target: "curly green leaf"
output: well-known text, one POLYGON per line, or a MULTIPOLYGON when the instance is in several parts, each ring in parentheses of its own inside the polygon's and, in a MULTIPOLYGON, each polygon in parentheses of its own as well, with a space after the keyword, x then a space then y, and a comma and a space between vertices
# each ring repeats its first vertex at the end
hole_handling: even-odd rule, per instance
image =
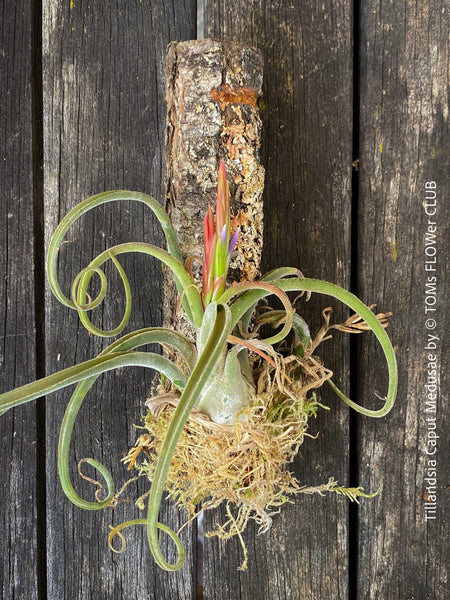
MULTIPOLYGON (((69 470, 69 455, 71 438, 76 418, 85 397, 102 372, 83 381, 79 382, 69 402, 61 426, 58 447, 58 470, 61 484, 64 492, 71 502, 77 506, 89 510, 97 510, 108 506, 113 498, 115 493, 113 480, 108 470, 100 463, 93 459, 87 459, 88 464, 98 470, 105 480, 108 490, 105 499, 100 502, 90 502, 83 499, 76 493, 70 479, 69 470)), ((195 349, 191 343, 179 333, 163 328, 148 328, 131 333, 118 340, 105 349, 99 356, 106 356, 132 350, 140 346, 153 343, 157 343, 173 347, 181 354, 190 370, 194 367, 196 360, 196 354, 195 349)), ((160 356, 164 362, 158 362, 158 366, 164 366, 164 370, 159 371, 172 378, 174 385, 186 382, 179 379, 184 377, 177 367, 172 370, 167 367, 173 363, 160 356)), ((160 355, 152 354, 154 358, 160 355)), ((155 360, 155 368, 157 364, 155 360)))
MULTIPOLYGON (((85 200, 72 209, 63 219, 57 227, 49 245, 46 268, 49 282, 54 295, 61 303, 82 313, 99 305, 105 296, 107 287, 106 277, 95 260, 77 276, 72 291, 73 301, 66 297, 60 288, 57 276, 58 253, 68 229, 79 218, 90 210, 105 203, 126 200, 136 201, 147 205, 154 213, 161 225, 167 242, 167 253, 174 260, 170 262, 159 258, 173 270, 178 292, 183 298, 183 305, 187 315, 196 328, 200 326, 203 310, 199 292, 193 285, 192 279, 184 268, 182 255, 177 238, 169 217, 162 206, 154 198, 138 192, 117 190, 98 194, 85 200), (86 302, 86 286, 95 272, 100 278, 101 290, 94 300, 86 302)), ((128 320, 131 307, 131 295, 128 281, 120 265, 113 258, 113 262, 118 270, 125 289, 126 305, 124 316, 120 325, 111 332, 104 332, 91 325, 88 319, 82 317, 91 332, 101 336, 114 335, 123 330, 128 320)), ((107 258, 112 258, 117 253, 106 251, 107 258)), ((126 251, 135 251, 132 243, 126 251)), ((105 261, 101 259, 100 264, 105 261)))
MULTIPOLYGON (((329 382, 336 394, 353 409, 367 416, 376 417, 382 417, 389 413, 394 404, 398 385, 398 371, 395 353, 387 333, 374 314, 362 301, 350 292, 334 284, 319 280, 306 278, 296 278, 271 281, 272 285, 286 292, 314 292, 334 297, 345 304, 357 313, 369 326, 377 338, 382 348, 387 363, 389 377, 388 390, 383 407, 377 410, 366 409, 350 399, 341 392, 334 383, 329 382)), ((242 317, 257 302, 272 293, 263 289, 257 290, 254 285, 250 287, 232 304, 231 309, 233 326, 235 326, 242 317)))

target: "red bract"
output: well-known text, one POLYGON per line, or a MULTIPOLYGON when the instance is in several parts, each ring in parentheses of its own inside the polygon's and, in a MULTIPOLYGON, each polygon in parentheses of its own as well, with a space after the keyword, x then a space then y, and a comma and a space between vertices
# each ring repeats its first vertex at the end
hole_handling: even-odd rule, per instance
POLYGON ((217 300, 224 291, 230 259, 237 241, 238 231, 237 229, 231 237, 230 212, 230 196, 229 187, 226 177, 225 163, 222 159, 218 173, 218 180, 216 210, 216 217, 215 221, 210 205, 204 219, 204 249, 205 255, 203 265, 203 279, 202 300, 205 307, 211 302, 217 300))

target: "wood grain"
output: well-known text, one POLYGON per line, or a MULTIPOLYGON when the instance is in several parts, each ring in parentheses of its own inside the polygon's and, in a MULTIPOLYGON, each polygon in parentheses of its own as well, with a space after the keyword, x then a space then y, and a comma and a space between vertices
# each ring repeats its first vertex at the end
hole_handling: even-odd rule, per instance
MULTIPOLYGON (((242 2, 230 2, 206 2, 205 32, 208 36, 240 40, 258 48, 264 55, 262 159, 266 172, 264 199, 265 227, 263 257, 264 271, 277 266, 300 267, 305 275, 326 279, 348 287, 350 275, 350 227, 352 140, 352 69, 351 2, 328 2, 316 8, 302 3, 248 1, 243 11, 242 2)), ((328 497, 300 497, 276 515, 270 532, 257 537, 255 527, 246 532, 245 539, 249 552, 249 570, 243 573, 236 571, 242 560, 242 554, 237 541, 219 543, 207 539, 205 549, 205 599, 268 598, 345 598, 347 593, 347 502, 340 498, 328 497), (218 589, 216 583, 219 578, 226 583, 218 589)), ((333 475, 343 483, 347 481, 348 459, 348 412, 331 396, 324 392, 321 399, 332 407, 331 413, 322 414, 311 426, 311 433, 319 433, 318 440, 306 440, 293 469, 302 484, 320 484, 333 475)), ((329 347, 323 357, 335 370, 337 379, 344 388, 348 385, 348 339, 336 337, 331 351, 329 347)), ((327 299, 314 300, 298 308, 312 323, 313 330, 319 326, 321 309, 330 304, 327 299)), ((218 518, 209 516, 205 526, 210 528, 218 518)))
MULTIPOLYGON (((361 502, 357 546, 348 526, 348 501, 337 497, 299 497, 274 518, 273 530, 259 537, 251 526, 244 536, 250 553, 248 572, 237 572, 243 554, 236 539, 222 544, 206 539, 204 562, 204 597, 208 600, 365 598, 444 600, 448 592, 449 510, 449 412, 445 396, 449 383, 447 255, 449 246, 448 178, 450 153, 448 124, 449 16, 444 0, 421 3, 364 2, 359 5, 342 0, 320 4, 254 0, 205 0, 205 34, 256 46, 264 55, 262 162, 266 170, 264 270, 287 264, 301 268, 304 274, 350 286, 351 219, 358 218, 353 248, 359 297, 395 314, 388 329, 397 348, 401 376, 398 402, 390 416, 377 422, 363 417, 358 422, 359 483, 369 490, 385 485, 379 498, 361 502), (436 182, 438 205, 436 220, 439 392, 435 413, 425 413, 427 366, 425 314, 425 237, 429 216, 424 212, 425 184, 436 182), (437 519, 425 520, 427 445, 430 415, 437 418, 437 519), (360 158, 358 205, 351 217, 351 162, 360 158), (353 106, 353 68, 359 68, 360 107, 353 106), (353 36, 360 30, 360 64, 352 62, 353 36), (360 156, 352 156, 353 125, 360 128, 360 156), (358 584, 349 586, 349 568, 358 584), (353 31, 352 19, 361 19, 353 31)), ((97 354, 104 346, 81 329, 77 315, 57 304, 46 289, 46 355, 36 353, 42 288, 35 289, 33 275, 42 269, 44 257, 38 246, 40 177, 39 119, 44 119, 45 232, 47 241, 64 212, 89 195, 109 188, 137 188, 164 200, 164 62, 168 42, 195 38, 195 2, 121 0, 117 2, 44 0, 42 24, 35 2, 20 0, 2 5, 0 69, 1 148, 0 177, 4 197, 0 205, 0 391, 31 381, 45 362, 48 374, 97 354), (44 113, 37 100, 41 49, 43 53, 44 113), (43 29, 43 48, 38 47, 41 24, 43 29)), ((6 599, 196 598, 196 530, 185 530, 186 566, 177 574, 161 573, 151 558, 142 529, 127 532, 128 551, 113 556, 106 545, 108 526, 140 514, 132 503, 123 503, 108 513, 88 513, 72 507, 62 493, 56 474, 56 451, 59 426, 69 393, 49 396, 46 402, 46 462, 38 461, 36 423, 41 414, 34 404, 0 417, 0 531, 4 548, 0 560, 0 596, 6 599), (37 506, 37 491, 47 481, 47 516, 37 506), (47 554, 44 535, 38 545, 38 528, 47 530, 47 554), (40 569, 46 563, 48 587, 40 569)), ((119 460, 135 438, 133 424, 139 423, 152 373, 122 370, 103 378, 86 401, 75 430, 71 462, 77 491, 92 499, 92 487, 76 478, 76 462, 93 455, 110 467, 119 486, 127 476, 119 460)), ((62 286, 66 292, 75 274, 106 246, 130 240, 163 241, 155 220, 139 206, 113 207, 98 210, 71 230, 60 256, 62 286)), ((334 474, 342 483, 348 483, 348 412, 331 395, 321 397, 332 409, 311 424, 319 439, 306 441, 293 468, 300 481, 318 485, 334 474)), ((160 266, 146 259, 123 260, 134 289, 134 307, 130 329, 162 322, 162 276, 160 266)), ((376 406, 374 391, 384 394, 386 382, 375 345, 368 336, 359 341, 356 354, 358 400, 376 406)), ((344 389, 350 382, 348 339, 337 334, 324 356, 344 389)), ((112 285, 106 306, 94 315, 95 322, 109 327, 121 318, 121 286, 108 271, 112 285)), ((318 328, 320 311, 328 301, 298 302, 299 311, 318 328)), ((160 519, 175 528, 178 521, 175 510, 164 505, 160 519)), ((220 516, 208 516, 207 529, 220 516)))
MULTIPOLYGON (((195 3, 121 1, 113 3, 78 1, 72 3, 47 0, 44 9, 44 118, 46 243, 61 217, 78 202, 95 193, 109 189, 138 189, 163 200, 164 148, 164 65, 166 46, 172 40, 194 36, 195 3)), ((142 516, 133 503, 121 503, 114 511, 86 512, 72 506, 62 493, 56 474, 56 445, 60 423, 69 393, 52 395, 47 404, 48 468, 48 597, 69 600, 92 598, 191 598, 195 590, 195 530, 186 528, 183 537, 187 551, 186 567, 175 577, 162 571, 154 563, 147 545, 144 527, 139 527, 126 531, 128 549, 121 555, 112 554, 107 544, 109 525, 142 516)), ((92 486, 80 481, 75 468, 80 458, 94 456, 110 468, 118 487, 130 476, 119 460, 136 439, 135 424, 140 424, 153 373, 128 368, 103 377, 86 400, 75 427, 71 462, 75 487, 84 498, 93 499, 92 486)), ((138 240, 162 244, 162 235, 156 221, 142 206, 121 206, 113 205, 85 218, 71 229, 60 253, 61 286, 67 292, 76 273, 103 249, 120 242, 138 240)), ((77 314, 58 305, 47 293, 47 365, 49 373, 97 355, 104 345, 87 334, 79 324, 77 314)), ((150 259, 126 257, 122 263, 133 285, 133 314, 127 331, 162 323, 161 293, 162 273, 160 264, 150 259)), ((121 284, 109 270, 111 289, 104 307, 93 316, 94 322, 108 328, 119 322, 123 306, 121 284)), ((183 519, 165 506, 161 511, 160 520, 177 530, 183 519)), ((136 488, 130 486, 129 497, 136 497, 136 488)))
MULTIPOLYGON (((34 289, 33 284, 33 163, 32 142, 33 138, 32 95, 32 16, 31 3, 25 0, 6 4, 2 7, 0 67, 0 112, 1 139, 0 184, 3 193, 0 208, 0 391, 4 392, 34 379, 36 374, 34 289)), ((36 405, 14 409, 0 418, 0 533, 3 547, 0 557, 0 597, 14 599, 25 598, 36 599, 38 586, 37 549, 37 495, 35 486, 37 471, 36 405)))
MULTIPOLYGON (((360 293, 378 303, 378 308, 395 312, 389 330, 396 347, 401 375, 397 404, 389 417, 376 422, 360 419, 361 482, 371 488, 383 483, 383 493, 373 502, 360 504, 360 561, 358 598, 393 598, 440 599, 447 597, 449 588, 450 504, 450 458, 448 434, 450 415, 446 398, 449 366, 448 329, 448 272, 449 226, 448 181, 450 151, 448 113, 449 56, 448 52, 449 24, 448 5, 438 0, 425 5, 408 1, 400 8, 389 2, 364 2, 361 17, 361 127, 358 262, 360 293), (437 519, 427 521, 425 510, 428 460, 436 458, 437 519), (430 353, 437 356, 439 380, 436 411, 426 412, 428 357, 430 353), (426 271, 425 239, 429 219, 436 222, 436 271, 426 271), (436 276, 436 313, 424 314, 427 275, 436 276), (428 216, 425 211, 426 184, 436 182, 437 214, 428 216), (430 417, 434 419, 440 439, 435 457, 426 453, 430 417), (428 333, 439 336, 435 352, 426 350, 428 333), (436 330, 426 330, 426 317, 436 318, 436 330)), ((359 381, 361 390, 385 392, 386 384, 383 369, 366 370, 365 364, 377 364, 378 355, 369 339, 363 339, 360 348, 359 381)))

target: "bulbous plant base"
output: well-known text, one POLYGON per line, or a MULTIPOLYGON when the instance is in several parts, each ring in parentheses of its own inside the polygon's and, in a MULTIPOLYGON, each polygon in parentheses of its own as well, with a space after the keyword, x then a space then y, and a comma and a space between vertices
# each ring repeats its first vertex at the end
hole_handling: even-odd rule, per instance
MULTIPOLYGON (((235 535, 239 536, 244 552, 244 560, 239 569, 245 569, 247 565, 247 554, 242 534, 250 519, 255 520, 263 532, 272 525, 271 515, 290 499, 291 494, 332 491, 347 495, 353 500, 364 494, 361 488, 343 488, 332 477, 324 485, 304 487, 288 469, 306 436, 315 437, 308 432, 309 419, 321 408, 328 408, 320 404, 314 391, 332 376, 332 372, 325 368, 317 357, 310 355, 302 358, 294 356, 285 358, 273 352, 276 367, 260 359, 252 366, 258 392, 249 397, 249 403, 237 416, 233 425, 217 424, 201 411, 193 410, 179 439, 168 474, 166 487, 170 500, 187 511, 188 522, 201 511, 212 509, 226 503, 227 520, 205 535, 227 539, 235 535)), ((146 433, 142 434, 124 460, 130 469, 134 467, 151 482, 168 427, 178 402, 178 394, 171 390, 164 390, 161 386, 159 394, 146 401, 149 410, 145 418, 146 433)), ((136 503, 144 509, 145 494, 136 503)))

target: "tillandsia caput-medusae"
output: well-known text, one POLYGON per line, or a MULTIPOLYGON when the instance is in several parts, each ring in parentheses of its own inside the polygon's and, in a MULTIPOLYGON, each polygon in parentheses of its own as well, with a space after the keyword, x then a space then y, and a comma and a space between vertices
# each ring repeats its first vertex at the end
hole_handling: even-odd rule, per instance
MULTIPOLYGON (((327 376, 328 382, 339 397, 352 408, 366 416, 381 417, 387 414, 394 404, 397 386, 397 366, 393 348, 384 328, 383 319, 351 293, 332 283, 302 277, 297 269, 287 267, 277 268, 256 281, 235 283, 227 288, 226 281, 230 261, 239 231, 233 231, 230 222, 229 192, 223 160, 219 168, 216 214, 209 208, 204 221, 204 255, 201 292, 183 261, 180 245, 168 215, 155 199, 142 193, 129 191, 111 191, 98 194, 80 203, 65 216, 57 228, 50 243, 46 267, 50 288, 61 303, 78 311, 82 323, 91 333, 104 337, 115 336, 123 331, 129 319, 131 307, 130 285, 119 260, 121 254, 133 252, 143 253, 157 258, 172 271, 182 306, 195 331, 195 341, 169 328, 151 327, 132 332, 116 340, 95 358, 0 395, 0 413, 70 385, 76 384, 61 425, 58 448, 58 470, 62 487, 69 500, 79 507, 90 510, 102 509, 113 503, 116 491, 111 475, 105 466, 91 458, 83 459, 101 474, 107 485, 106 497, 93 502, 80 498, 69 479, 69 447, 75 420, 86 395, 99 376, 107 371, 126 366, 141 366, 158 371, 177 401, 165 432, 156 462, 152 469, 152 486, 147 496, 147 518, 128 521, 112 530, 114 535, 130 525, 141 524, 146 527, 149 546, 158 565, 167 570, 178 570, 184 562, 184 549, 177 534, 158 520, 159 508, 177 443, 193 410, 228 431, 243 420, 251 398, 257 397, 260 386, 255 373, 262 379, 271 379, 263 369, 255 369, 255 364, 267 362, 272 370, 272 384, 283 387, 281 373, 291 384, 301 377, 297 363, 288 371, 277 368, 278 348, 291 336, 289 360, 311 354, 311 340, 307 325, 295 311, 287 293, 317 293, 335 297, 356 313, 348 322, 347 329, 357 322, 364 328, 372 330, 382 347, 387 363, 389 376, 388 391, 382 407, 377 409, 364 408, 345 396, 327 376), (71 289, 71 298, 66 297, 60 288, 57 277, 57 261, 58 251, 70 226, 88 211, 102 204, 124 200, 140 202, 148 206, 157 217, 165 235, 167 250, 145 242, 122 243, 104 251, 76 276, 71 289), (102 267, 107 260, 112 261, 123 283, 126 303, 122 321, 114 330, 102 331, 91 323, 87 313, 101 304, 107 294, 107 281, 102 267), (159 543, 158 530, 166 533, 175 543, 177 556, 173 563, 165 559, 159 543), (267 307, 255 321, 254 314, 260 301, 272 295, 282 302, 283 309, 272 310, 267 307), (137 349, 150 343, 172 348, 177 359, 137 349), (88 292, 90 282, 95 274, 100 280, 100 292, 92 299, 88 292), (278 332, 261 340, 259 326, 271 323, 278 332)), ((294 413, 275 404, 267 418, 274 424, 280 412, 294 413)), ((244 497, 249 498, 254 493, 248 473, 243 484, 244 497)), ((306 401, 303 397, 303 414, 308 414, 306 401)), ((316 409, 309 403, 310 415, 316 409)))

